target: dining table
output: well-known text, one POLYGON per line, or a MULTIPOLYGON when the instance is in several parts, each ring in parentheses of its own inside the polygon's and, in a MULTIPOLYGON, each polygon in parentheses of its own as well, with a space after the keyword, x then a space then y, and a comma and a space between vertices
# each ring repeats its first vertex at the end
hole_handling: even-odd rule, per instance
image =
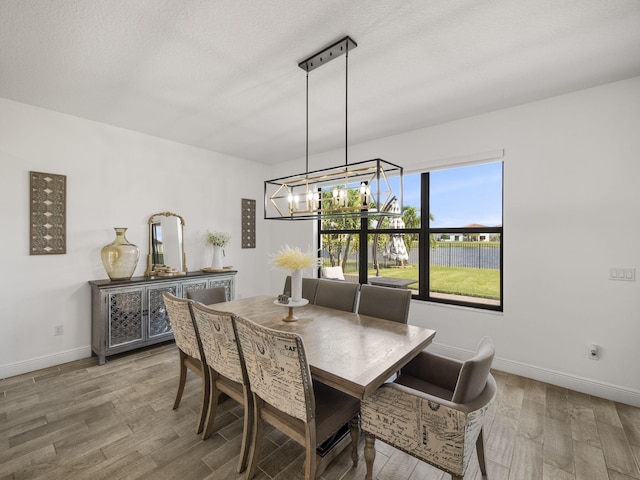
POLYGON ((244 317, 264 326, 278 330, 297 333, 302 337, 312 378, 357 398, 362 399, 374 391, 431 343, 436 333, 434 330, 312 304, 295 307, 296 322, 285 321, 288 306, 279 304, 274 296, 262 295, 213 304, 210 308, 244 317))

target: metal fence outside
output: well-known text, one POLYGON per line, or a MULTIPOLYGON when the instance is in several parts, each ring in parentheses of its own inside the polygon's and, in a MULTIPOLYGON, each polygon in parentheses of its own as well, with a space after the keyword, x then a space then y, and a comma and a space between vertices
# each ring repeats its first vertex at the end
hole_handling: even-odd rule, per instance
MULTIPOLYGON (((436 247, 431 247, 429 250, 431 265, 437 266, 456 267, 488 269, 500 269, 500 247, 498 243, 494 242, 438 242, 436 247)), ((408 249, 409 261, 406 263, 418 265, 419 261, 419 250, 417 247, 417 242, 408 249)))
MULTIPOLYGON (((430 261, 431 265, 436 266, 490 269, 500 269, 500 242, 456 242, 438 241, 435 246, 429 248, 430 261)), ((407 264, 419 265, 419 253, 418 242, 413 242, 407 246, 409 258, 407 264)), ((358 259, 357 252, 350 252, 347 263, 353 268, 358 269, 358 259)), ((395 265, 395 261, 389 260, 383 256, 383 249, 379 249, 378 257, 382 266, 395 265)), ((327 251, 321 250, 324 265, 329 265, 327 251)), ((372 268, 371 258, 369 258, 369 268, 372 268)))

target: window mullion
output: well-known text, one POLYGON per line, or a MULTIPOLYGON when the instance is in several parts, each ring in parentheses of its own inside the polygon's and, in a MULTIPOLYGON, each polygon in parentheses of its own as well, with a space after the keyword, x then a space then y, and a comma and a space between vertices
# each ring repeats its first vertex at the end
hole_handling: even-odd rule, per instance
POLYGON ((429 234, 430 224, 429 184, 429 172, 425 172, 421 174, 421 223, 419 239, 419 299, 428 299, 430 288, 430 277, 429 273, 430 263, 430 236, 429 234))
POLYGON ((359 275, 359 283, 364 284, 368 283, 368 218, 361 218, 360 220, 359 243, 359 267, 358 271, 359 275))

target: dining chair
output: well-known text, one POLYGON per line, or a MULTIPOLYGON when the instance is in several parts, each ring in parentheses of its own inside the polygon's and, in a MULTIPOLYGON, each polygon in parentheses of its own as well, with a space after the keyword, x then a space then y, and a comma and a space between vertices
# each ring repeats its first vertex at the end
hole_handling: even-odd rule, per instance
POLYGON ((370 285, 361 285, 358 309, 358 314, 366 315, 406 324, 408 319, 411 297, 412 294, 410 290, 406 289, 386 287, 370 285))
POLYGON ((163 297, 179 354, 179 380, 178 389, 174 403, 173 410, 178 408, 183 394, 188 369, 202 378, 202 389, 200 411, 196 433, 201 433, 204 426, 207 406, 209 402, 209 376, 206 372, 206 365, 203 359, 199 337, 192 317, 190 306, 194 301, 179 298, 168 292, 164 292, 163 297))
MULTIPOLYGON (((317 289, 318 282, 318 278, 312 278, 302 277, 302 297, 306 299, 311 303, 314 303, 317 289)), ((291 296, 291 277, 289 274, 286 278, 283 290, 283 294, 291 296)))
POLYGON ((328 279, 341 280, 345 280, 344 272, 341 266, 337 266, 333 267, 321 267, 321 274, 322 278, 328 279))
POLYGON ((188 290, 186 294, 187 298, 201 303, 205 305, 209 305, 223 302, 227 301, 226 288, 222 286, 209 288, 196 290, 188 290))
POLYGON ((355 312, 357 304, 360 287, 360 283, 355 283, 342 281, 323 279, 318 279, 318 283, 315 300, 316 305, 328 307, 344 311, 355 312))
POLYGON ((234 326, 234 314, 226 312, 219 312, 200 303, 193 303, 192 308, 193 316, 200 338, 209 377, 210 395, 202 437, 206 439, 212 434, 220 394, 224 393, 240 404, 244 406, 243 433, 237 472, 240 473, 246 469, 248 453, 248 443, 251 435, 253 412, 253 402, 245 369, 240 357, 238 344, 234 326))
POLYGON ((385 384, 361 402, 362 429, 365 433, 366 480, 371 480, 375 451, 376 438, 444 471, 450 473, 453 480, 462 480, 471 458, 475 446, 482 475, 486 475, 486 467, 482 426, 484 417, 496 394, 496 384, 490 370, 495 352, 493 341, 487 336, 480 340, 474 357, 463 362, 423 351, 403 368, 400 375, 394 382, 385 384))
POLYGON ((302 338, 297 333, 274 330, 257 324, 243 317, 236 317, 237 333, 254 400, 254 421, 246 479, 250 480, 254 475, 262 445, 263 423, 266 422, 287 435, 305 448, 304 479, 309 480, 317 479, 334 456, 328 453, 324 458, 317 453, 316 449, 348 423, 350 428, 352 450, 351 455, 354 467, 358 461, 357 444, 359 436, 358 417, 360 402, 357 398, 348 395, 312 379, 302 338))

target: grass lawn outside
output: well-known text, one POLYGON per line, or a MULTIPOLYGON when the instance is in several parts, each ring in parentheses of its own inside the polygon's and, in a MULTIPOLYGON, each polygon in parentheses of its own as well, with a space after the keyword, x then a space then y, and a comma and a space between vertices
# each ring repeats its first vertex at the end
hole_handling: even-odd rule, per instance
MULTIPOLYGON (((458 267, 431 266, 431 272, 430 285, 433 292, 483 298, 496 300, 500 298, 500 272, 496 269, 483 269, 458 267)), ((408 279, 416 279, 416 284, 408 285, 410 289, 418 290, 418 269, 416 265, 411 265, 407 268, 381 268, 378 276, 408 279)), ((376 276, 376 269, 370 269, 368 273, 370 277, 376 276)))

